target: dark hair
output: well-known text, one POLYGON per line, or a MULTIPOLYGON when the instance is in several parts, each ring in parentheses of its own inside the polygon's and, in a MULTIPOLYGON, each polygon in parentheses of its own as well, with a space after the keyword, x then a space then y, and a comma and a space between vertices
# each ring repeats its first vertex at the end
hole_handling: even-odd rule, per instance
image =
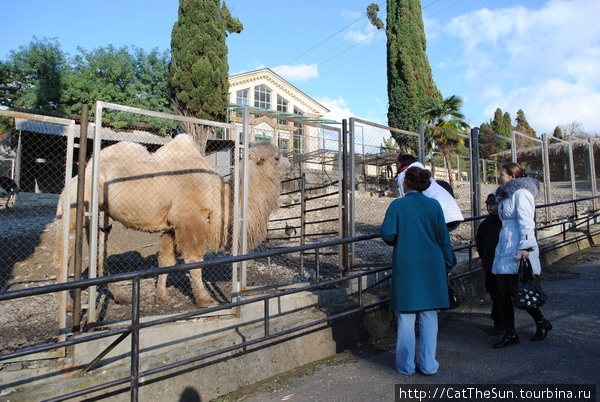
POLYGON ((508 174, 517 178, 525 177, 525 172, 523 168, 517 163, 513 162, 511 162, 503 165, 502 164, 502 169, 506 170, 508 174))
POLYGON ((443 188, 454 198, 455 198, 454 192, 452 187, 451 186, 448 182, 444 180, 439 179, 435 181, 438 184, 443 188))
POLYGON ((485 201, 485 204, 488 205, 493 205, 497 204, 496 198, 494 193, 490 193, 487 197, 485 201))
POLYGON ((407 154, 399 154, 397 158, 398 169, 399 168, 400 169, 413 163, 418 161, 417 157, 413 155, 407 154))
POLYGON ((421 192, 425 190, 430 186, 430 182, 431 174, 429 170, 425 169, 421 169, 417 167, 412 167, 408 169, 407 168, 404 181, 408 189, 415 190, 421 192))

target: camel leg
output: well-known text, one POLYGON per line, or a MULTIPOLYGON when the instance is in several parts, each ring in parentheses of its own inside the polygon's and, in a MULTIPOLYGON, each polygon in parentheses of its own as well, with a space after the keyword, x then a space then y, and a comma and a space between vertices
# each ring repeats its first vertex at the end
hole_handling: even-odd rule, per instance
MULTIPOLYGON (((174 236, 172 232, 166 232, 161 235, 160 242, 160 249, 158 258, 159 266, 160 267, 172 266, 176 264, 176 260, 174 236)), ((167 294, 166 286, 167 278, 167 273, 162 275, 159 275, 157 285, 157 293, 156 298, 158 303, 165 304, 171 304, 175 301, 167 294)))
MULTIPOLYGON (((108 255, 108 251, 107 246, 108 238, 112 228, 112 221, 107 213, 103 212, 100 212, 100 219, 101 225, 99 229, 98 248, 97 277, 100 277, 104 275, 104 268, 108 255)), ((107 288, 112 295, 115 302, 119 304, 131 304, 131 293, 123 293, 117 290, 116 283, 107 283, 107 288)))
MULTIPOLYGON (((174 227, 176 247, 178 251, 186 263, 192 263, 202 261, 207 247, 208 235, 211 229, 210 224, 210 214, 205 211, 203 213, 191 212, 200 210, 200 208, 193 208, 186 205, 181 212, 176 209, 171 211, 172 217, 171 221, 174 227)), ((215 303, 209 292, 206 289, 203 282, 201 269, 193 269, 188 272, 190 272, 191 284, 196 304, 201 307, 209 306, 215 303)))
MULTIPOLYGON (((210 294, 206 289, 202 279, 202 269, 194 269, 189 271, 191 280, 192 288, 196 304, 199 307, 207 307, 216 304, 215 300, 214 300, 210 294)), ((186 263, 197 262, 197 258, 189 261, 185 261, 186 263)))

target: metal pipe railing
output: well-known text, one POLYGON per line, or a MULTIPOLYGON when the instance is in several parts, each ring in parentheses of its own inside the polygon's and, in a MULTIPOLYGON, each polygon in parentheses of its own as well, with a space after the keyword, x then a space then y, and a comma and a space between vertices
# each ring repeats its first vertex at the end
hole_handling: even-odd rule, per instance
MULTIPOLYGON (((363 293, 374 286, 363 289, 362 277, 389 270, 390 265, 362 272, 320 282, 318 257, 320 248, 342 245, 379 238, 379 233, 365 235, 273 250, 269 250, 237 256, 228 257, 223 259, 176 265, 171 267, 157 268, 71 282, 4 292, 0 292, 0 301, 11 300, 31 296, 84 288, 128 280, 132 280, 132 323, 127 327, 51 344, 39 345, 11 353, 0 355, 0 361, 91 341, 116 335, 125 338, 125 334, 131 333, 131 372, 129 377, 105 383, 51 399, 56 401, 68 399, 120 385, 130 383, 131 400, 138 400, 139 379, 143 377, 189 364, 221 354, 246 347, 307 328, 387 302, 389 298, 363 306, 363 293), (305 251, 315 249, 316 265, 316 283, 299 288, 289 289, 226 304, 157 319, 142 323, 139 316, 140 308, 140 280, 147 277, 184 271, 272 256, 305 251), (265 333, 263 337, 235 345, 188 359, 139 373, 139 345, 141 329, 176 321, 257 302, 263 302, 265 311, 264 323, 265 333), (296 293, 309 291, 351 280, 358 279, 358 288, 357 293, 358 307, 338 314, 275 333, 270 333, 269 300, 296 293)), ((564 201, 538 206, 536 208, 544 208, 549 206, 573 203, 593 199, 598 197, 586 197, 580 199, 564 201)), ((578 219, 585 219, 589 231, 589 221, 600 214, 596 214, 574 220, 576 229, 578 219)), ((481 215, 464 219, 467 221, 476 221, 489 215, 481 215)), ((478 269, 454 276, 453 279, 477 272, 478 269)), ((456 248, 455 251, 472 248, 474 243, 456 248)), ((574 241, 591 233, 585 233, 568 240, 574 241)), ((561 243, 546 245, 540 249, 545 249, 561 243)), ((384 277, 377 284, 389 279, 384 277)), ((567 241, 565 236, 562 242, 567 241)), ((557 226, 553 224, 546 227, 557 226)))

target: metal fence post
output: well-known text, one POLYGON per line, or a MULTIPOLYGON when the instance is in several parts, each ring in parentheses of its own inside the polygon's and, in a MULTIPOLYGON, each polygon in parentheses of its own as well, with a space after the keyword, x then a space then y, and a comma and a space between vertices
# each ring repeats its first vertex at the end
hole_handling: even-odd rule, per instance
MULTIPOLYGON (((545 202, 546 204, 551 202, 551 179, 550 175, 549 152, 549 140, 547 134, 542 134, 542 148, 544 184, 544 190, 545 202)), ((546 207, 546 220, 550 223, 552 220, 552 207, 546 207)))
MULTIPOLYGON (((470 177, 472 199, 471 206, 472 206, 471 210, 472 216, 476 216, 480 215, 481 207, 480 165, 479 160, 479 128, 477 127, 471 129, 471 139, 470 143, 471 153, 471 179, 470 177)), ((473 238, 475 236, 479 221, 473 221, 472 232, 473 238)))
MULTIPOLYGON (((569 135, 568 147, 569 153, 569 164, 571 183, 572 195, 572 199, 576 199, 576 188, 575 175, 574 162, 572 142, 572 135, 569 135)), ((572 205, 573 207, 573 216, 577 219, 577 206, 574 201, 572 205)))
MULTIPOLYGON (((232 180, 234 181, 233 202, 232 235, 232 255, 235 256, 239 255, 239 237, 240 233, 239 226, 239 183, 240 165, 239 167, 240 157, 240 143, 242 140, 242 129, 238 129, 235 133, 234 143, 235 143, 234 151, 233 172, 233 176, 232 180)), ((241 295, 241 285, 239 279, 239 262, 232 263, 232 301, 236 301, 240 299, 241 295)), ((236 309, 236 316, 239 312, 239 309, 236 309)))
POLYGON ((425 164, 425 144, 424 139, 425 127, 423 122, 419 123, 419 129, 418 148, 419 146, 418 153, 419 160, 424 166, 425 164))
MULTIPOLYGON (((301 211, 300 216, 300 245, 305 245, 306 225, 306 198, 307 198, 305 190, 306 184, 306 173, 301 173, 300 184, 301 211)), ((305 256, 304 251, 300 251, 300 275, 304 277, 305 271, 305 256)))
MULTIPOLYGON (((247 254, 248 218, 248 181, 249 161, 250 123, 250 116, 249 109, 246 107, 243 112, 243 145, 242 168, 242 184, 241 188, 242 192, 241 219, 241 254, 247 254)), ((247 261, 241 261, 241 271, 239 277, 241 287, 241 291, 245 291, 247 287, 246 274, 247 261)))
MULTIPOLYGON (((349 190, 348 215, 349 231, 348 236, 351 237, 355 236, 355 218, 356 214, 355 207, 356 203, 355 182, 355 167, 356 163, 355 152, 355 122, 352 116, 349 120, 348 141, 349 149, 348 147, 349 155, 349 182, 350 186, 349 190)), ((355 265, 354 244, 352 243, 347 246, 348 258, 348 268, 355 265)), ((365 169, 364 174, 366 181, 366 171, 365 169)), ((363 169, 367 168, 363 163, 363 169)))
MULTIPOLYGON (((98 191, 102 129, 102 122, 104 102, 97 101, 95 109, 95 120, 92 165, 92 182, 88 183, 91 187, 91 215, 89 243, 89 271, 88 278, 95 278, 97 275, 98 241, 99 206, 98 191)), ((94 325, 96 318, 96 307, 95 303, 96 297, 96 286, 91 286, 88 291, 88 300, 90 301, 88 309, 88 325, 94 325)))
MULTIPOLYGON (((74 280, 77 281, 81 279, 83 254, 83 237, 84 205, 85 169, 87 146, 88 114, 88 105, 83 103, 80 119, 80 135, 79 146, 78 169, 77 194, 76 219, 76 233, 74 263, 74 280)), ((73 332, 76 336, 80 332, 81 312, 81 288, 75 289, 75 295, 73 305, 73 332)), ((87 303, 93 303, 89 299, 87 303)))
MULTIPOLYGON (((348 197, 348 182, 349 184, 347 143, 348 137, 348 121, 344 118, 342 121, 342 156, 341 154, 342 162, 342 202, 341 206, 342 214, 342 238, 348 237, 348 207, 347 203, 348 197)), ((340 248, 340 259, 342 274, 342 276, 346 276, 348 272, 347 246, 344 244, 339 246, 340 248)))
POLYGON ((131 390, 130 394, 132 402, 138 401, 139 379, 139 347, 140 325, 139 317, 140 301, 140 277, 136 276, 132 281, 132 307, 131 352, 131 390))
POLYGON ((511 148, 511 154, 512 162, 517 163, 517 149, 516 136, 515 131, 512 131, 511 133, 512 137, 511 148))
MULTIPOLYGON (((593 143, 591 138, 588 138, 588 151, 590 171, 591 188, 593 197, 597 196, 597 188, 595 168, 594 147, 593 143)), ((592 201, 592 207, 595 212, 597 208, 597 202, 596 197, 592 201)))

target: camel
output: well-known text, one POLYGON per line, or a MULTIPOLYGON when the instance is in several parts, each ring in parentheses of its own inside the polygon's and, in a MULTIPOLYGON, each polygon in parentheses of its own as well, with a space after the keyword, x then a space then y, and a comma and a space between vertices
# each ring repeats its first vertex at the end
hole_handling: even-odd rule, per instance
MULTIPOLYGON (((186 134, 181 134, 152 154, 144 146, 130 142, 121 142, 106 148, 100 152, 99 192, 99 208, 101 213, 129 228, 149 232, 162 232, 158 257, 159 267, 175 265, 179 256, 187 263, 202 261, 207 250, 232 252, 231 236, 233 223, 233 184, 227 182, 213 170, 199 150, 193 138, 186 134)), ((281 181, 290 168, 290 163, 287 158, 281 156, 277 147, 269 143, 256 143, 249 148, 248 235, 248 249, 253 249, 266 238, 269 215, 279 207, 278 200, 281 190, 281 181)), ((214 304, 214 300, 204 286, 201 269, 192 269, 190 273, 193 294, 197 305, 202 307, 214 304)), ((73 177, 72 182, 69 234, 75 234, 76 185, 77 177, 73 177)), ((157 284, 156 301, 163 303, 173 302, 166 292, 166 275, 160 275, 157 284)), ((54 264, 58 277, 63 261, 63 239, 59 234, 54 256, 54 264)), ((86 168, 84 204, 88 209, 90 204, 91 163, 86 168)), ((130 296, 119 295, 110 289, 117 302, 130 303, 130 296)), ((57 207, 57 218, 62 219, 63 200, 66 195, 64 190, 57 207)), ((103 258, 98 259, 98 276, 103 275, 103 258)), ((74 243, 70 240, 68 249, 69 259, 73 252, 74 243)), ((85 217, 84 226, 88 232, 90 219, 85 217)))

